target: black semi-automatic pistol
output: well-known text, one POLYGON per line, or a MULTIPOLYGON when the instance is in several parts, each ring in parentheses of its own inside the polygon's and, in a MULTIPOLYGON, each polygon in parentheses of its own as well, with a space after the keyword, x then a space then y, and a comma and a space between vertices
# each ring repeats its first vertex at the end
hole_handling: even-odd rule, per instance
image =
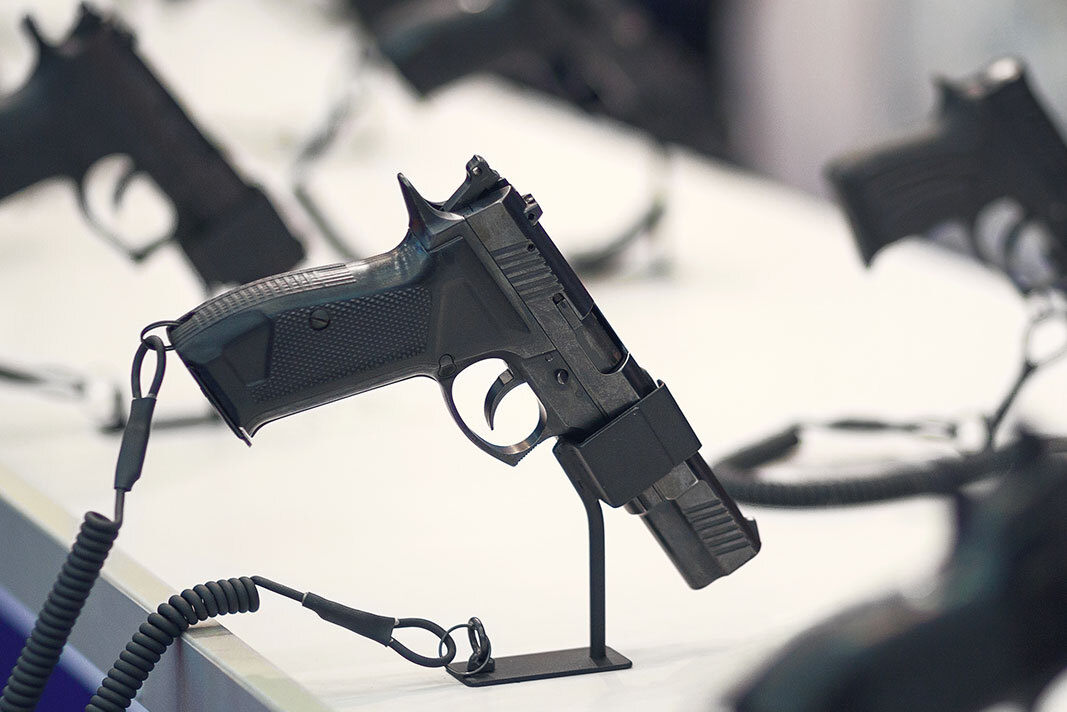
POLYGON ((954 554, 929 586, 850 608, 798 636, 737 695, 737 712, 978 712, 1009 701, 1014 709, 1033 710, 1044 689, 1067 669, 1067 464, 1061 456, 1045 456, 1037 460, 1007 467, 998 487, 964 508, 954 554))
POLYGON ((640 515, 690 586, 700 588, 738 568, 758 553, 760 542, 755 523, 745 519, 698 452, 699 441, 665 385, 652 379, 632 358, 539 222, 542 212, 532 196, 520 194, 479 156, 467 163, 465 181, 445 203, 425 201, 402 175, 398 178, 409 215, 409 230, 394 250, 369 259, 282 274, 240 287, 202 304, 169 328, 169 339, 203 391, 238 436, 248 441, 266 422, 417 375, 439 381, 447 406, 462 431, 477 447, 512 466, 541 441, 558 436, 553 453, 577 486, 591 488, 604 502, 640 515), (473 432, 460 416, 452 394, 454 378, 467 367, 486 358, 502 358, 509 367, 492 386, 485 400, 485 415, 491 427, 497 404, 516 386, 527 383, 540 402, 540 421, 528 438, 509 446, 494 445, 473 432))
POLYGON ((965 241, 941 241, 1007 274, 1021 291, 1067 285, 1067 145, 1050 117, 1030 89, 1022 62, 1008 58, 996 61, 975 76, 959 81, 939 81, 940 105, 934 120, 927 128, 895 142, 843 158, 831 164, 827 173, 848 215, 862 256, 868 264, 883 247, 905 237, 928 233, 938 225, 951 221, 962 221, 970 230, 965 241), (984 207, 1003 197, 1016 202, 1020 214, 1006 234, 984 243, 977 238, 976 223, 984 207), (1023 230, 1031 221, 1038 223, 1047 233, 1023 230))
POLYGON ((0 101, 0 200, 51 177, 66 176, 77 183, 81 209, 94 228, 118 244, 135 260, 143 259, 161 242, 139 250, 127 248, 94 218, 85 196, 85 180, 92 166, 106 156, 121 154, 132 159, 132 168, 116 187, 116 202, 137 170, 149 175, 174 204, 176 218, 170 238, 176 241, 206 286, 243 283, 293 268, 304 256, 303 246, 290 232, 260 187, 244 182, 217 147, 203 135, 134 50, 134 36, 115 19, 104 17, 83 4, 76 25, 67 38, 55 46, 44 39, 30 16, 22 24, 39 51, 32 77, 18 90, 0 101))
POLYGON ((495 74, 520 85, 559 98, 591 114, 609 117, 649 133, 661 142, 682 144, 720 158, 728 153, 722 107, 710 69, 713 53, 705 46, 711 34, 712 12, 708 3, 650 3, 625 0, 393 0, 350 0, 350 4, 367 26, 381 52, 422 96, 476 73, 495 74), (676 27, 663 16, 684 16, 685 27, 676 27), (703 42, 683 40, 684 35, 702 36, 703 42))

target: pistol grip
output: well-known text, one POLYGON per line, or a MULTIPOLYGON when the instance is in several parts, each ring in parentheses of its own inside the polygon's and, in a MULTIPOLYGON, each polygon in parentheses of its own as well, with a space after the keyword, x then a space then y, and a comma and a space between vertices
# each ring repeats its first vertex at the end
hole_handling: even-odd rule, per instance
POLYGON ((86 149, 71 150, 68 140, 69 127, 65 126, 55 111, 53 104, 62 101, 62 97, 49 95, 47 91, 55 86, 47 81, 52 70, 39 67, 25 86, 0 101, 0 165, 4 166, 0 174, 0 200, 39 182, 55 177, 62 176, 77 180, 91 165, 80 156, 86 149))
POLYGON ((262 424, 281 417, 430 370, 431 293, 422 280, 430 259, 407 239, 397 250, 360 262, 302 270, 260 280, 223 294, 184 316, 169 332, 172 343, 207 397, 237 434, 247 441, 262 424))
POLYGON ((854 154, 833 163, 828 167, 827 175, 848 217, 864 262, 869 265, 877 253, 887 245, 905 237, 924 233, 939 224, 952 220, 962 220, 971 228, 978 212, 987 201, 983 187, 983 170, 974 135, 963 122, 943 122, 922 135, 887 145, 873 151, 854 154))

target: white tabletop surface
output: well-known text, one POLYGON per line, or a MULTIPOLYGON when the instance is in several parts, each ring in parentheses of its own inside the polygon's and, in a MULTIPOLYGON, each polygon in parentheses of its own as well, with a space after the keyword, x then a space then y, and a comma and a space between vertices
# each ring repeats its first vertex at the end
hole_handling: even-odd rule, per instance
MULTIPOLYGON (((177 590, 208 579, 257 573, 377 613, 455 622, 481 616, 500 655, 580 646, 586 641, 586 538, 582 508, 546 446, 512 469, 474 449, 450 420, 434 382, 418 378, 268 425, 248 449, 221 425, 153 434, 143 479, 129 498, 119 548, 177 590)), ((870 272, 862 269, 844 222, 833 206, 693 156, 674 153, 669 168, 670 207, 662 233, 668 276, 631 275, 588 285, 603 312, 640 363, 669 386, 701 438, 707 459, 797 418, 857 414, 901 417, 961 414, 991 408, 1014 375, 1026 310, 1010 286, 980 269, 912 244, 889 250, 870 272)), ((259 614, 226 619, 226 626, 332 709, 544 710, 719 709, 732 688, 789 636, 836 609, 896 586, 919 585, 946 553, 949 521, 942 501, 924 500, 810 513, 744 508, 758 521, 765 548, 753 562, 702 591, 690 591, 637 519, 620 510, 606 514, 608 643, 635 662, 630 671, 471 690, 438 671, 422 669, 281 599, 267 598, 259 614)), ((651 157, 641 140, 496 84, 474 80, 420 104, 390 74, 378 72, 369 78, 363 118, 311 183, 362 250, 378 253, 399 241, 406 223, 394 176, 401 169, 429 199, 442 199, 459 183, 464 162, 476 152, 544 207, 543 225, 566 252, 622 226, 641 209, 651 157)), ((71 366, 123 382, 142 325, 177 316, 203 300, 197 284, 172 248, 136 268, 94 236, 80 219, 70 186, 56 181, 10 199, 0 208, 0 359, 71 366)), ((342 28, 326 29, 310 5, 247 2, 155 6, 130 13, 146 54, 213 135, 228 142, 244 170, 279 191, 297 138, 313 124, 345 48, 342 28), (232 21, 244 10, 252 19, 243 27, 232 21)), ((6 387, 0 393, 0 461, 76 516, 90 508, 107 511, 118 439, 96 433, 83 413, 66 402, 6 387)), ((1023 394, 1018 411, 1052 428, 1067 372, 1059 367, 1023 394)), ((199 411, 203 399, 177 359, 171 359, 157 416, 199 411)), ((917 456, 937 452, 904 441, 865 442, 861 454, 917 456)), ((842 455, 844 444, 826 438, 801 453, 809 463, 842 455)), ((311 233, 311 263, 335 260, 311 233)), ((60 32, 64 12, 48 24, 60 32)))

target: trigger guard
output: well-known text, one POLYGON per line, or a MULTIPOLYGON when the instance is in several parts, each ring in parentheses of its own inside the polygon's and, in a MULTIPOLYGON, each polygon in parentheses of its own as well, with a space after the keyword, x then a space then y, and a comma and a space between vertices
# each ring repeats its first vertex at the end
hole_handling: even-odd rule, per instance
MULTIPOLYGON (((89 205, 86 188, 87 170, 76 180, 76 190, 79 209, 87 223, 94 232, 128 257, 131 261, 138 263, 144 260, 160 247, 170 241, 171 235, 167 234, 151 242, 143 248, 136 249, 127 244, 119 234, 111 230, 98 220, 89 205)), ((136 168, 131 168, 125 171, 116 185, 112 198, 112 205, 116 207, 128 188, 131 180, 137 173, 136 168)))
POLYGON ((548 430, 548 414, 543 404, 537 399, 539 411, 538 423, 527 437, 520 441, 509 445, 497 445, 486 440, 471 430, 460 414, 452 396, 453 377, 440 382, 442 393, 448 409, 457 425, 466 437, 480 449, 488 454, 505 463, 514 466, 530 451, 546 438, 551 436, 548 430))

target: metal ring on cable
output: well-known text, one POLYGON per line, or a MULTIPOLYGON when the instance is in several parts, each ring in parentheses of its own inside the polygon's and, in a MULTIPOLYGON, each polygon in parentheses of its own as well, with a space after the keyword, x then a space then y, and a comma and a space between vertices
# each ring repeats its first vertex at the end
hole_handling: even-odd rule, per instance
POLYGON ((481 672, 493 663, 491 655, 491 642, 486 633, 483 625, 479 618, 473 616, 468 622, 455 625, 448 629, 439 644, 438 651, 441 655, 441 646, 447 644, 445 639, 451 640, 450 635, 453 631, 463 628, 467 629, 469 642, 472 649, 472 654, 468 661, 468 669, 461 674, 465 676, 473 675, 481 672))
POLYGON ((156 363, 154 375, 147 396, 153 398, 157 396, 162 383, 165 371, 167 347, 159 337, 153 335, 149 335, 141 341, 134 358, 131 373, 131 391, 133 398, 138 399, 142 397, 141 381, 141 371, 144 358, 149 350, 154 350, 156 358, 156 363))
MULTIPOLYGON (((160 320, 149 324, 142 329, 140 333, 140 338, 143 344, 147 340, 149 332, 162 327, 168 327, 168 328, 180 325, 181 322, 172 320, 160 320)), ((166 344, 165 349, 167 351, 171 351, 175 349, 174 344, 166 344)))

